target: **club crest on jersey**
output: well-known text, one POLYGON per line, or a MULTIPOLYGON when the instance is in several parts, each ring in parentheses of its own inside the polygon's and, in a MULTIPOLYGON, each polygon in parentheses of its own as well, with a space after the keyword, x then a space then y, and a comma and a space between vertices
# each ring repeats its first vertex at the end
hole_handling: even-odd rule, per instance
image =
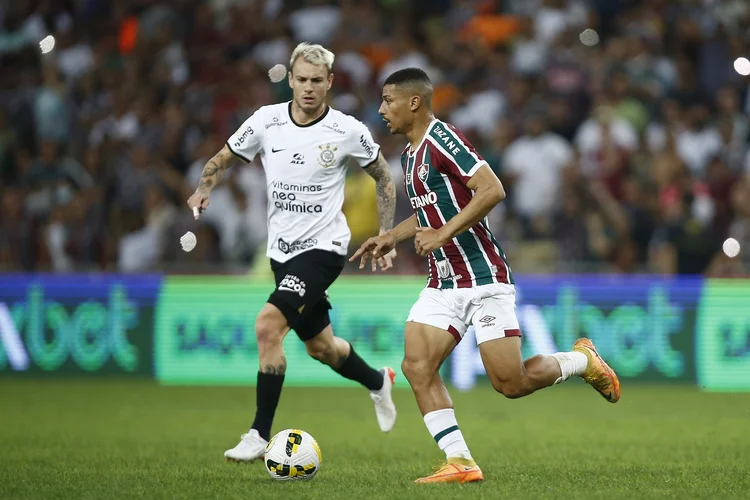
POLYGON ((318 164, 323 168, 330 168, 336 165, 336 160, 335 153, 338 149, 338 147, 334 147, 332 148, 330 144, 326 144, 324 148, 321 144, 319 148, 321 152, 318 158, 318 164))
POLYGON ((429 172, 429 167, 425 162, 417 167, 417 175, 420 180, 424 183, 427 180, 429 172))
POLYGON ((436 264, 437 270, 437 274, 438 278, 442 280, 450 277, 452 273, 449 262, 446 260, 441 261, 437 261, 436 264))

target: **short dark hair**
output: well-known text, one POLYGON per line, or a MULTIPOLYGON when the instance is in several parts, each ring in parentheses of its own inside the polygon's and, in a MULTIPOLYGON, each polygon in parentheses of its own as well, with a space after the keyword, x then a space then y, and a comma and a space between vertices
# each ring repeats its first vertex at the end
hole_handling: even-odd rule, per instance
POLYGON ((426 72, 419 68, 413 67, 402 69, 397 71, 388 76, 383 85, 421 84, 432 88, 432 83, 426 72))
POLYGON ((419 68, 411 67, 396 71, 387 77, 383 85, 393 85, 399 87, 403 87, 407 88, 409 92, 420 95, 423 99, 428 109, 431 109, 432 104, 433 88, 432 82, 426 72, 419 68))

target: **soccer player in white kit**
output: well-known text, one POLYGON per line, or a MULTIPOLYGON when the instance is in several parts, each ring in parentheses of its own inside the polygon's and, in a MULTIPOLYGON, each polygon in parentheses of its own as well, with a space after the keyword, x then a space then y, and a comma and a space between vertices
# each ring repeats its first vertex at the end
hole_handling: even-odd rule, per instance
MULTIPOLYGON (((226 144, 205 166, 198 188, 188 201, 189 207, 204 210, 209 206, 209 194, 236 157, 250 163, 259 153, 266 174, 268 197, 268 252, 277 285, 255 320, 260 366, 257 378, 255 418, 249 431, 241 436, 239 444, 224 453, 227 460, 249 462, 262 458, 270 438, 274 415, 279 401, 287 365, 281 341, 292 328, 306 345, 308 354, 347 378, 358 382, 367 388, 375 405, 377 422, 384 433, 395 425, 396 411, 391 395, 395 372, 388 366, 377 371, 360 358, 348 342, 334 335, 330 324, 327 290, 344 268, 351 233, 342 210, 347 163, 352 159, 376 180, 377 202, 382 234, 392 228, 396 201, 395 185, 388 165, 366 126, 354 118, 329 107, 325 101, 333 80, 332 67, 335 55, 322 46, 302 43, 293 51, 290 62, 289 83, 293 91, 293 101, 261 107, 230 137, 226 144)), ((378 260, 382 270, 391 268, 393 252, 378 260)))

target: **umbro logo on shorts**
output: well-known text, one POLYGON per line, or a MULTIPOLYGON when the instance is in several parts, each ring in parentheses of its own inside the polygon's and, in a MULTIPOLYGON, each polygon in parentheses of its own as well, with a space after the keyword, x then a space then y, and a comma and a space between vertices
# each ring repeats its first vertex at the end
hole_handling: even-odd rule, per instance
POLYGON ((478 320, 482 327, 487 327, 494 326, 493 322, 496 318, 494 316, 486 315, 484 316, 478 320))

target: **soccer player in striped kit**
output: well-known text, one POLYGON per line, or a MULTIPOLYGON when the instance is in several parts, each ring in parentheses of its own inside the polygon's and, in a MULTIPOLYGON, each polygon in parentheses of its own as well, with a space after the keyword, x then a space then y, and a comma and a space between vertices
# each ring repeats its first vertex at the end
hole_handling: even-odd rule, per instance
POLYGON ((483 473, 474 460, 458 426, 452 402, 439 374, 440 367, 470 326, 474 327, 476 339, 487 374, 494 388, 508 398, 518 398, 561 382, 572 376, 580 376, 610 402, 617 402, 620 396, 619 382, 615 372, 600 358, 591 340, 582 338, 575 341, 572 351, 521 359, 521 333, 515 313, 515 291, 513 275, 502 248, 488 227, 486 216, 494 206, 505 198, 503 186, 485 161, 462 134, 451 125, 436 118, 432 111, 432 83, 425 72, 415 67, 394 72, 384 83, 380 111, 391 133, 405 135, 409 142, 402 155, 405 188, 415 214, 386 233, 365 242, 350 260, 360 259, 361 268, 368 258, 376 259, 394 249, 398 243, 414 237, 416 252, 428 259, 429 279, 407 317, 405 332, 405 356, 401 367, 411 385, 429 431, 446 457, 446 463, 432 475, 418 479, 417 483, 482 481, 483 473))

